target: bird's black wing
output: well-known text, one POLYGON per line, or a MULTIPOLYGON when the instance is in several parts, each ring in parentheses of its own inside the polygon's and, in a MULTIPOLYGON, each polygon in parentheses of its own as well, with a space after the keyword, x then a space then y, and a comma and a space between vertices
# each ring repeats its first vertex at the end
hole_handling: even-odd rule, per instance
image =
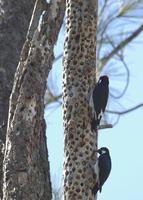
POLYGON ((105 154, 104 154, 100 156, 99 159, 99 164, 98 162, 99 166, 99 170, 100 168, 99 174, 100 184, 99 189, 101 193, 101 191, 102 187, 109 175, 111 170, 111 160, 110 156, 108 156, 105 154))
POLYGON ((99 189, 98 184, 97 182, 96 185, 93 187, 92 192, 94 195, 94 197, 97 193, 99 189))
POLYGON ((108 86, 104 86, 106 87, 102 88, 103 92, 101 99, 102 105, 102 112, 104 113, 107 103, 108 100, 109 90, 108 86))
POLYGON ((93 98, 94 108, 96 112, 96 116, 97 118, 100 112, 101 112, 102 104, 102 95, 103 97, 102 92, 102 88, 100 84, 101 83, 97 83, 93 91, 93 98))

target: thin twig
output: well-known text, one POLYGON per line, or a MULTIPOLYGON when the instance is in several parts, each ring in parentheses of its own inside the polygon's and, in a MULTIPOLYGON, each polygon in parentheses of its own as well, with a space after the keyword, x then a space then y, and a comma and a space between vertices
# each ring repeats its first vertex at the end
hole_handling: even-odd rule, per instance
POLYGON ((126 114, 137 109, 138 109, 143 106, 143 103, 139 104, 133 107, 123 111, 118 111, 110 110, 106 110, 105 112, 113 114, 116 114, 121 115, 126 114))
POLYGON ((99 68, 102 69, 112 57, 116 54, 117 54, 118 51, 122 49, 127 45, 136 37, 143 31, 143 23, 141 26, 128 37, 124 40, 119 43, 116 47, 116 48, 113 49, 108 55, 103 57, 102 59, 101 57, 100 64, 99 68))

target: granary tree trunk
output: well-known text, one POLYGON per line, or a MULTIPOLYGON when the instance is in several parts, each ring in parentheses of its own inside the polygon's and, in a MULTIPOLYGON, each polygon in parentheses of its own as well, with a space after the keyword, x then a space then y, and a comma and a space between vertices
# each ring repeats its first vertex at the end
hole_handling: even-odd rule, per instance
POLYGON ((64 54, 63 63, 64 67, 63 78, 63 101, 64 135, 64 152, 65 156, 64 161, 64 200, 86 200, 90 199, 91 200, 95 199, 94 195, 92 191, 96 181, 96 177, 91 166, 96 160, 95 150, 97 147, 97 133, 91 131, 91 108, 89 105, 90 94, 95 80, 96 39, 96 31, 97 9, 97 0, 67 0, 66 7, 67 18, 66 25, 66 35, 64 49, 64 54))
POLYGON ((2 199, 2 169, 4 152, 4 148, 6 133, 7 122, 9 102, 9 98, 12 88, 15 71, 18 63, 21 50, 23 43, 24 43, 32 12, 34 6, 35 0, 30 0, 32 1, 26 0, 22 1, 16 0, 1 0, 0 3, 0 199, 2 199))
MULTIPOLYGON (((13 89, 11 94, 6 141, 6 148, 4 158, 3 170, 4 172, 3 195, 3 200, 11 199, 12 200, 51 200, 51 187, 49 171, 48 154, 46 144, 44 112, 44 95, 46 87, 46 81, 54 58, 53 51, 54 45, 57 39, 60 28, 63 20, 65 3, 63 0, 54 0, 46 6, 46 10, 44 10, 41 25, 37 27, 32 38, 29 38, 30 32, 27 38, 21 54, 20 61, 15 76, 13 89)), ((34 23, 31 28, 31 32, 34 25, 34 23)))

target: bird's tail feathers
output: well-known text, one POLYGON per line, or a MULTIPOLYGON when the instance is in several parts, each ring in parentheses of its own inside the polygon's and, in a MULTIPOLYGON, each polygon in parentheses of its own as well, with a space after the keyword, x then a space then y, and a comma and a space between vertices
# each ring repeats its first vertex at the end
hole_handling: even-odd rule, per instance
POLYGON ((95 195, 97 195, 98 190, 99 188, 98 189, 98 184, 96 184, 93 188, 92 193, 95 195))

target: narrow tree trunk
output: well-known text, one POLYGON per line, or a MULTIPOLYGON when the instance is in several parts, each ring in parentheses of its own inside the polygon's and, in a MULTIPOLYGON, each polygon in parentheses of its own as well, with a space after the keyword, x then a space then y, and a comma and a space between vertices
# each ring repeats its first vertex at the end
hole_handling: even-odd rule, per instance
POLYGON ((46 85, 46 80, 52 64, 54 56, 53 55, 53 49, 63 20, 64 14, 65 2, 62 0, 54 0, 49 5, 43 16, 41 27, 37 28, 32 39, 28 47, 25 43, 15 77, 14 85, 10 100, 10 107, 9 112, 5 154, 4 163, 4 183, 3 194, 4 192, 3 200, 9 199, 18 200, 51 200, 51 188, 49 171, 48 156, 46 145, 45 132, 44 109, 44 96, 46 85))
POLYGON ((64 166, 64 199, 67 200, 91 200, 95 199, 95 198, 92 192, 94 185, 96 181, 96 177, 93 171, 92 166, 96 159, 95 150, 97 147, 97 133, 92 133, 91 130, 91 109, 89 105, 90 93, 95 80, 95 68, 96 50, 95 52, 96 44, 96 8, 97 10, 96 0, 78 0, 67 0, 66 9, 67 14, 66 31, 66 36, 64 50, 64 58, 63 62, 64 66, 63 83, 63 98, 64 106, 63 104, 64 118, 64 130, 65 142, 64 151, 65 155, 64 166))
POLYGON ((17 64, 18 64, 20 54, 22 46, 25 40, 26 35, 32 12, 34 5, 35 0, 30 0, 32 1, 27 0, 23 1, 15 0, 1 0, 0 3, 0 199, 2 199, 2 179, 3 181, 2 175, 3 157, 6 132, 8 112, 9 102, 9 98, 12 88, 14 76, 17 64))

